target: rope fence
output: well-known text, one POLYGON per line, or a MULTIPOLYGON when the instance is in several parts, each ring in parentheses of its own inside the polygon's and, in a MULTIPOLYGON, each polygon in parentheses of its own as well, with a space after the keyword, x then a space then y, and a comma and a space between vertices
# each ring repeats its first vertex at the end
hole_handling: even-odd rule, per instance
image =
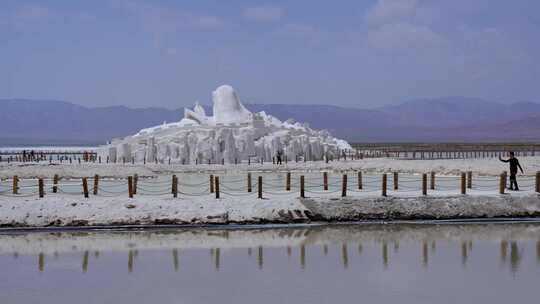
MULTIPOLYGON (((505 194, 509 188, 509 177, 506 171, 497 176, 474 176, 471 171, 462 173, 457 176, 439 176, 432 172, 419 175, 400 175, 396 172, 379 175, 364 175, 358 172, 329 177, 328 172, 323 172, 321 176, 292 175, 288 173, 282 178, 264 178, 263 174, 253 177, 249 172, 245 178, 222 178, 212 175, 201 181, 192 181, 186 175, 174 176, 169 180, 149 178, 140 179, 135 175, 122 180, 100 180, 99 176, 84 177, 79 180, 64 180, 56 175, 52 178, 24 179, 14 176, 10 179, 0 180, 0 197, 29 197, 56 194, 90 197, 90 196, 117 197, 126 195, 131 198, 135 196, 174 196, 199 197, 212 195, 218 198, 222 196, 239 197, 256 196, 261 199, 269 195, 306 197, 306 193, 311 195, 334 196, 341 192, 341 198, 353 194, 371 194, 379 192, 382 197, 390 194, 413 194, 426 196, 431 193, 460 194, 464 195, 469 193, 480 194, 484 192, 505 194)), ((521 190, 540 192, 540 171, 534 176, 523 176, 518 179, 521 190)))

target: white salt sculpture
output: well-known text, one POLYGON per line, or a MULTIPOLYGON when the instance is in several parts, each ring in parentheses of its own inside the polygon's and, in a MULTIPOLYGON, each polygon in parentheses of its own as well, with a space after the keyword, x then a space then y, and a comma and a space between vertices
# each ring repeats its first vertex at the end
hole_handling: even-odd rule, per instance
POLYGON ((113 162, 123 159, 127 161, 134 160, 138 162, 164 162, 168 161, 187 164, 204 163, 234 163, 249 159, 270 161, 279 154, 288 159, 322 160, 326 157, 336 157, 340 152, 352 148, 346 141, 334 138, 325 130, 313 130, 306 124, 302 124, 290 119, 284 122, 264 112, 252 113, 244 107, 234 89, 228 85, 222 85, 212 93, 213 107, 213 116, 208 116, 202 106, 197 101, 193 109, 185 109, 183 118, 179 122, 169 123, 141 130, 137 134, 120 139, 115 139, 108 145, 98 150, 101 157, 108 157, 113 162))

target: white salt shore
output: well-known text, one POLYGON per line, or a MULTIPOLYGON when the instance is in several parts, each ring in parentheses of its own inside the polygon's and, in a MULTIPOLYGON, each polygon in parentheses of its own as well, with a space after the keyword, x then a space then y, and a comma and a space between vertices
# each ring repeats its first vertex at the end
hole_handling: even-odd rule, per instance
MULTIPOLYGON (((418 160, 404 160, 388 158, 372 158, 359 160, 334 161, 327 163, 323 161, 291 162, 281 165, 274 165, 270 163, 235 164, 215 165, 198 164, 200 165, 157 164, 151 163, 144 164, 119 163, 115 164, 83 163, 63 164, 43 162, 37 163, 10 163, 4 162, 0 163, 0 178, 5 179, 10 178, 16 175, 22 178, 34 178, 39 177, 50 178, 55 174, 65 178, 91 177, 97 174, 103 177, 113 177, 124 178, 130 175, 137 174, 141 176, 157 176, 163 174, 198 172, 215 172, 240 173, 249 171, 274 172, 292 171, 296 172, 325 171, 335 172, 346 171, 361 171, 367 173, 397 172, 402 173, 417 174, 434 172, 438 175, 457 175, 462 172, 471 171, 476 175, 497 176, 503 171, 508 170, 507 165, 494 158, 470 159, 418 160)), ((540 156, 520 158, 520 162, 525 171, 525 176, 534 176, 536 172, 540 170, 540 156)))
POLYGON ((97 196, 86 199, 81 196, 50 194, 44 198, 0 197, 0 226, 9 227, 82 226, 117 225, 193 224, 224 224, 281 223, 371 220, 481 218, 512 217, 540 217, 540 196, 529 191, 500 195, 492 193, 460 195, 447 191, 439 191, 423 198, 417 191, 401 193, 397 196, 381 197, 372 193, 356 193, 352 196, 344 198, 329 195, 313 196, 309 198, 299 198, 296 194, 274 195, 266 194, 264 199, 257 199, 255 194, 243 196, 228 196, 218 199, 213 198, 209 195, 190 198, 173 198, 169 195, 157 197, 137 196, 131 199, 126 197, 103 197, 97 196))
POLYGON ((0 178, 4 179, 0 186, 0 226, 24 226, 33 227, 77 225, 85 226, 121 224, 219 224, 242 223, 283 223, 325 221, 345 221, 367 219, 438 219, 492 217, 523 217, 540 215, 540 199, 533 186, 535 172, 540 170, 540 157, 521 157, 520 161, 527 175, 518 177, 523 191, 498 195, 498 174, 508 168, 496 159, 420 160, 399 160, 386 158, 324 162, 292 162, 279 166, 270 163, 258 164, 225 165, 109 164, 86 163, 76 164, 20 163, 0 163, 0 178), (76 195, 52 194, 49 188, 44 198, 17 196, 9 195, 10 179, 15 174, 35 184, 35 177, 43 177, 49 179, 46 183, 50 188, 50 179, 55 173, 66 179, 73 178, 92 177, 97 173, 103 178, 124 178, 129 175, 138 174, 144 184, 143 176, 162 178, 165 187, 170 187, 170 175, 177 174, 184 182, 191 174, 208 181, 207 175, 212 173, 230 181, 232 176, 240 177, 238 189, 245 187, 245 175, 248 171, 254 173, 252 195, 243 190, 232 191, 224 187, 232 185, 224 182, 221 197, 218 201, 212 194, 189 196, 179 194, 179 198, 173 199, 169 189, 168 194, 155 196, 139 194, 132 199, 127 197, 125 182, 118 188, 124 192, 117 196, 98 195, 85 199, 80 192, 80 186, 76 186, 76 195), (293 190, 289 193, 284 192, 282 180, 272 181, 265 176, 264 199, 257 199, 256 174, 281 174, 293 171, 293 190), (391 188, 391 174, 389 180, 388 198, 381 198, 380 181, 381 172, 400 172, 400 190, 395 192, 391 188), (428 190, 428 197, 421 196, 419 173, 437 172, 437 190, 428 190), (473 171, 474 189, 467 189, 467 195, 459 195, 459 172, 473 171), (340 198, 340 174, 346 171, 351 175, 346 199, 340 198), (300 174, 313 175, 307 178, 306 199, 299 199, 298 178, 300 174), (331 172, 331 190, 325 193, 321 188, 321 171, 331 172), (356 185, 352 171, 361 171, 365 174, 366 184, 363 190, 355 189, 356 185))

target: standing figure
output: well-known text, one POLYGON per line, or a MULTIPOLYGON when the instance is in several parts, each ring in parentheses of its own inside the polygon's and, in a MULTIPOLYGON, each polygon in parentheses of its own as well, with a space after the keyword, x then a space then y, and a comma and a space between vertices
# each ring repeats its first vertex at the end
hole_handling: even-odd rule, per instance
POLYGON ((282 150, 278 150, 277 153, 276 160, 277 158, 277 165, 281 165, 282 163, 282 156, 283 152, 282 150))
POLYGON ((499 155, 499 160, 503 162, 510 163, 510 186, 509 190, 513 190, 518 191, 519 189, 517 182, 516 176, 518 169, 518 167, 523 175, 523 170, 518 160, 515 156, 514 152, 509 152, 509 159, 504 160, 499 155))

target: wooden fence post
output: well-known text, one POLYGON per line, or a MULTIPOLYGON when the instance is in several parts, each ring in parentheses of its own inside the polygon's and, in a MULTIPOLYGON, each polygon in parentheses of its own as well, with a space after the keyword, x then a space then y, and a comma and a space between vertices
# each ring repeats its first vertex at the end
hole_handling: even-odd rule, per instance
POLYGON ((89 197, 88 190, 87 178, 85 177, 82 178, 83 194, 85 198, 88 198, 89 197))
POLYGON ((382 176, 382 196, 386 197, 387 195, 387 175, 385 172, 382 176))
POLYGON ((303 198, 305 197, 305 184, 304 177, 302 174, 300 177, 300 197, 303 198))
POLYGON ((57 193, 58 191, 58 184, 59 178, 58 174, 55 174, 53 177, 53 184, 52 191, 53 193, 57 193))
POLYGON ((286 191, 290 191, 291 189, 291 174, 292 173, 288 172, 286 174, 286 191))
POLYGON ((251 174, 252 173, 248 172, 248 177, 247 182, 248 192, 251 192, 251 174))
POLYGON ((461 194, 466 194, 466 174, 467 173, 463 172, 461 174, 461 194))
POLYGON ((209 178, 210 192, 210 193, 214 193, 214 175, 210 174, 209 178))
POLYGON ((328 189, 328 174, 327 172, 323 172, 323 188, 326 192, 328 189))
POLYGON ((435 190, 435 172, 432 171, 431 173, 430 184, 430 188, 431 190, 435 190))
POLYGON ((357 179, 358 189, 361 190, 363 189, 362 172, 360 170, 358 173, 357 179))
POLYGON ((138 182, 138 174, 134 174, 133 179, 133 194, 135 195, 137 194, 138 182))
POLYGON ((262 180, 262 176, 258 176, 258 198, 261 199, 263 198, 263 189, 262 180))
POLYGON ((536 187, 535 191, 538 193, 540 193, 540 172, 539 170, 536 174, 536 185, 535 189, 536 187))
POLYGON ((13 180, 12 193, 14 194, 18 194, 18 188, 19 190, 18 183, 18 177, 16 174, 14 177, 13 175, 13 180))
POLYGON ((218 199, 220 198, 220 189, 219 180, 219 176, 216 176, 212 179, 214 179, 215 185, 214 189, 215 193, 215 198, 218 199))
POLYGON ((467 174, 467 187, 468 189, 472 189, 472 171, 468 171, 467 174))
POLYGON ((346 197, 347 189, 347 174, 343 174, 342 179, 342 197, 346 197))
POLYGON ((427 195, 427 175, 428 174, 424 173, 422 175, 422 193, 424 196, 427 195))
POLYGON ((178 192, 178 186, 177 177, 178 176, 174 175, 172 177, 172 183, 171 187, 172 193, 174 198, 177 198, 178 192))
POLYGON ((44 188, 44 183, 43 178, 39 178, 38 181, 39 197, 42 198, 43 198, 45 193, 44 188))
POLYGON ((500 176, 499 185, 499 194, 504 194, 505 192, 506 184, 505 180, 505 176, 503 172, 500 176))
POLYGON ((394 172, 393 175, 393 188, 394 190, 398 190, 398 186, 399 182, 398 181, 398 172, 394 172))
POLYGON ((99 176, 99 175, 96 174, 94 177, 93 191, 93 195, 98 195, 99 176))

